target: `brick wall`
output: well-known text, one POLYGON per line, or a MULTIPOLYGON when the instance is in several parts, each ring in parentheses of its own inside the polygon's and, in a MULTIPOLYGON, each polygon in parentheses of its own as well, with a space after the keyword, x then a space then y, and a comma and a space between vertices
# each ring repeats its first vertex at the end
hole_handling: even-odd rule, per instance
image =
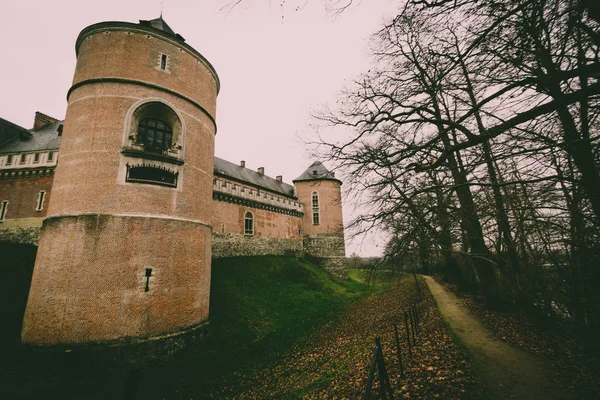
MULTIPOLYGON (((0 203, 5 200, 9 201, 5 219, 34 218, 45 217, 50 198, 50 194, 53 182, 53 176, 44 176, 46 177, 34 178, 6 179, 0 180, 0 203), (36 211, 40 191, 46 191, 42 211, 36 211)), ((0 222, 0 228, 3 226, 0 222)))
POLYGON ((246 212, 252 212, 254 219, 254 237, 301 240, 301 233, 299 230, 301 227, 302 219, 299 217, 237 204, 214 200, 213 203, 213 209, 212 222, 213 232, 220 233, 244 234, 244 217, 246 212))

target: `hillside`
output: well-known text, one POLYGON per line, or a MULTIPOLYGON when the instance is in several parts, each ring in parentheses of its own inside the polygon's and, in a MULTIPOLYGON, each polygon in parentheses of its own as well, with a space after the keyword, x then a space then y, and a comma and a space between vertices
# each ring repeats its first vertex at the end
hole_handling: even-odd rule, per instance
MULTIPOLYGON (((364 296, 369 290, 366 285, 353 279, 346 281, 337 280, 309 262, 289 257, 254 257, 216 260, 213 264, 209 338, 164 364, 145 368, 141 372, 141 382, 152 382, 152 395, 172 393, 174 386, 186 381, 186 391, 201 392, 215 390, 227 375, 227 385, 236 382, 230 378, 241 371, 253 369, 274 359, 283 351, 307 338, 321 326, 334 319, 344 306, 364 296)), ((10 326, 3 333, 1 348, 7 356, 2 363, 1 391, 6 391, 7 398, 41 398, 45 396, 55 396, 63 398, 101 398, 120 396, 130 375, 130 370, 118 365, 90 365, 84 360, 58 354, 50 355, 30 352, 19 344, 19 331, 31 272, 34 253, 31 248, 12 247, 5 254, 13 254, 0 262, 4 277, 2 281, 4 297, 2 312, 10 326)))

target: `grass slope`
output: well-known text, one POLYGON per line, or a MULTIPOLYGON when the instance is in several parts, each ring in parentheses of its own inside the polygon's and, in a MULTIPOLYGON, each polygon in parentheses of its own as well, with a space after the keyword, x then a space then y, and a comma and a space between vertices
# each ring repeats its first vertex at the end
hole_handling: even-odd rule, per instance
POLYGON ((244 257, 214 260, 212 269, 210 323, 210 337, 185 355, 169 364, 170 378, 165 379, 162 367, 146 369, 144 379, 151 383, 162 377, 163 382, 151 389, 142 383, 140 397, 175 398, 172 391, 187 396, 202 393, 203 397, 218 393, 234 393, 238 384, 238 377, 267 364, 292 347, 299 345, 325 324, 335 319, 344 306, 362 297, 369 292, 368 286, 355 279, 338 280, 309 262, 289 257, 244 257))
MULTIPOLYGON (((370 291, 367 285, 355 279, 344 281, 336 279, 309 262, 289 257, 241 257, 213 261, 212 269, 210 323, 210 337, 163 364, 143 368, 136 377, 139 382, 136 399, 152 399, 207 398, 210 394, 228 392, 237 386, 237 377, 277 358, 280 354, 301 343, 322 326, 335 319, 344 306, 363 297, 370 291)), ((29 280, 34 258, 28 256, 27 260, 0 260, 0 268, 4 273, 3 287, 6 297, 0 306, 10 325, 3 330, 2 347, 5 356, 0 364, 0 398, 62 398, 122 398, 130 371, 122 366, 81 363, 71 366, 62 354, 35 354, 20 345, 18 337, 28 288, 22 281, 25 275, 29 280), (19 281, 18 285, 11 284, 12 276, 19 281)))

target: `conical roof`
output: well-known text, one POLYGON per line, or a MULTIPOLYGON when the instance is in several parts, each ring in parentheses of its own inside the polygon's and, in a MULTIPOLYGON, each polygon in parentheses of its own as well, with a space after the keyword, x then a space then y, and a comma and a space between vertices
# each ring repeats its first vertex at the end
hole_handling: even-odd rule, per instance
POLYGON ((174 36, 183 41, 184 41, 183 37, 173 31, 173 29, 166 23, 161 14, 158 18, 150 20, 139 20, 140 24, 145 26, 149 26, 153 28, 164 32, 170 35, 174 36))
POLYGON ((320 161, 316 161, 297 178, 293 180, 294 183, 300 181, 305 181, 328 180, 332 180, 342 183, 339 179, 335 178, 335 174, 327 169, 320 161))

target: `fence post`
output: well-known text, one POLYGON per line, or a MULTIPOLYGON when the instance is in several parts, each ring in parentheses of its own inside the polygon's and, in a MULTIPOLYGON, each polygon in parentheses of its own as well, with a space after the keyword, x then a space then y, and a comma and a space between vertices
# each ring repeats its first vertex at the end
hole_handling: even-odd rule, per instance
POLYGON ((416 340, 415 327, 413 315, 412 311, 412 307, 409 307, 409 315, 410 319, 411 329, 413 340, 413 345, 416 346, 416 340))
POLYGON ((410 331, 408 319, 408 314, 405 310, 404 312, 404 316, 406 331, 406 336, 409 352, 409 356, 412 357, 412 350, 410 336, 410 331))
POLYGON ((402 378, 404 378, 404 372, 402 358, 400 343, 397 324, 394 323, 394 330, 396 343, 398 360, 399 364, 400 372, 402 378))
POLYGON ((378 354, 378 366, 380 382, 380 395, 382 399, 386 399, 386 391, 390 400, 393 400, 393 393, 385 365, 382 346, 379 338, 375 338, 376 345, 379 349, 378 354))
POLYGON ((376 369, 379 349, 376 345, 373 350, 373 357, 372 355, 370 370, 367 383, 367 387, 365 393, 363 397, 364 400, 368 400, 370 397, 370 395, 374 378, 375 371, 376 369))

